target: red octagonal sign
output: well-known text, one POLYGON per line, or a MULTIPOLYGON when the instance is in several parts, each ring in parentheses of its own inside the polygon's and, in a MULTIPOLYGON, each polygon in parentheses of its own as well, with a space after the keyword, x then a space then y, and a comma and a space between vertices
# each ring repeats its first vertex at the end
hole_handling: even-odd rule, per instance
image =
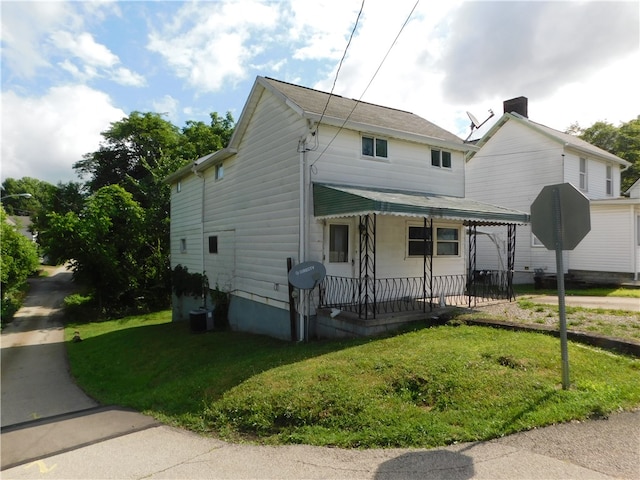
POLYGON ((544 187, 531 206, 531 230, 547 249, 573 250, 591 229, 590 220, 590 208, 588 198, 568 182, 544 187))

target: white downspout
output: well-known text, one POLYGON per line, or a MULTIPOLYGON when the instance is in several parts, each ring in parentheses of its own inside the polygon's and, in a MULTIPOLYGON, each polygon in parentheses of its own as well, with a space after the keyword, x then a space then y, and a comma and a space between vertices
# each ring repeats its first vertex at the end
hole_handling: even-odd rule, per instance
MULTIPOLYGON (((306 177, 306 136, 300 139, 298 148, 300 157, 299 182, 299 263, 305 262, 306 256, 306 177)), ((303 294, 302 290, 298 290, 299 294, 299 316, 298 341, 302 341, 306 338, 305 325, 305 314, 307 311, 307 296, 303 294)))
MULTIPOLYGON (((205 251, 204 228, 205 200, 205 183, 206 185, 205 175, 197 170, 195 163, 191 171, 198 177, 202 179, 201 204, 201 267, 202 275, 205 275, 205 251)), ((206 307, 206 293, 202 291, 202 296, 203 306, 206 307)))

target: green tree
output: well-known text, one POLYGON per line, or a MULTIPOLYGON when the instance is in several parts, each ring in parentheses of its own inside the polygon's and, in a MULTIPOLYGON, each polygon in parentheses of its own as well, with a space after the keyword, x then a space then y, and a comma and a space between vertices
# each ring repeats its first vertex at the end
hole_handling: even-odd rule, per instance
POLYGON ((3 207, 8 215, 16 215, 31 216, 41 208, 42 204, 47 202, 55 187, 49 183, 30 177, 24 177, 20 179, 7 178, 2 184, 2 197, 7 197, 2 200, 3 207), (32 197, 17 196, 25 193, 29 193, 32 197))
POLYGON ((605 121, 598 121, 591 126, 585 129, 581 129, 577 124, 571 125, 570 130, 578 132, 580 138, 621 158, 628 161, 632 164, 629 168, 622 172, 622 179, 621 190, 624 192, 640 178, 640 115, 636 118, 624 123, 617 127, 610 123, 605 121))
POLYGON ((24 288, 28 277, 36 271, 39 265, 39 258, 36 244, 19 233, 13 225, 9 224, 6 212, 0 206, 0 273, 2 297, 1 314, 3 323, 11 318, 19 306, 20 300, 19 292, 24 288))
MULTIPOLYGON (((200 122, 189 121, 183 129, 179 129, 156 113, 133 112, 130 116, 111 124, 110 128, 102 133, 104 140, 97 151, 85 155, 74 167, 80 176, 87 179, 88 193, 94 193, 107 185, 118 185, 131 194, 133 199, 144 209, 145 214, 142 220, 143 246, 137 253, 137 260, 146 267, 138 272, 138 286, 149 303, 155 302, 157 306, 166 306, 170 297, 169 227, 170 187, 163 180, 172 172, 206 154, 211 153, 227 145, 233 131, 233 119, 230 114, 223 118, 212 112, 210 126, 200 122)), ((48 248, 55 252, 55 245, 47 241, 48 248)), ((67 228, 74 228, 73 224, 68 224, 67 228)))
POLYGON ((110 185, 101 188, 89 197, 80 213, 70 212, 63 214, 53 213, 49 215, 48 230, 42 232, 43 240, 47 247, 48 254, 54 258, 57 263, 70 262, 76 280, 89 287, 100 307, 111 313, 118 313, 137 306, 145 293, 145 256, 140 254, 145 250, 145 211, 133 198, 131 194, 118 185, 110 185))

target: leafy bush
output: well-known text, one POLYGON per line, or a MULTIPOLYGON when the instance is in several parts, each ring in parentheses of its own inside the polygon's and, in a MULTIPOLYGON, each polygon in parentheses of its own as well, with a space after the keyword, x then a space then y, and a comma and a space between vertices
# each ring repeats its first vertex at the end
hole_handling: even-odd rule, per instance
POLYGON ((36 244, 31 241, 18 232, 15 227, 7 223, 7 215, 0 207, 0 220, 1 238, 0 247, 1 251, 0 262, 0 272, 2 296, 1 314, 2 322, 5 323, 11 319, 20 306, 28 277, 37 271, 39 264, 39 258, 36 244))

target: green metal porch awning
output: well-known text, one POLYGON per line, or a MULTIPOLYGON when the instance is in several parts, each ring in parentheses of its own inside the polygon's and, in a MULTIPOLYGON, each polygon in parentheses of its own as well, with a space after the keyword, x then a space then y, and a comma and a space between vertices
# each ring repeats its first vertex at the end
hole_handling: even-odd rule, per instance
POLYGON ((371 214, 440 218, 443 219, 460 220, 470 224, 487 225, 525 224, 530 222, 529 214, 509 208, 488 204, 465 198, 437 195, 406 191, 369 188, 342 185, 313 183, 314 214, 316 218, 335 218, 371 214))

